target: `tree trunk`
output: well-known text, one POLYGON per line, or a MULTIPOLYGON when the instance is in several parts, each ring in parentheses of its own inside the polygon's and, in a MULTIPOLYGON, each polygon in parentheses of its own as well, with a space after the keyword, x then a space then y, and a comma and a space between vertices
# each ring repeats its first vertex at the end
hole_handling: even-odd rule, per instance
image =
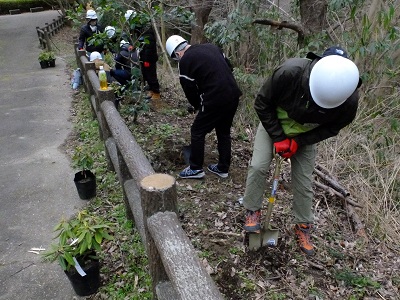
POLYGON ((328 4, 326 0, 300 0, 300 11, 301 19, 305 32, 306 37, 312 33, 317 33, 322 31, 326 29, 327 25, 326 17, 328 4))
POLYGON ((199 0, 191 0, 191 8, 195 15, 195 19, 192 24, 191 33, 191 39, 190 44, 195 44, 208 42, 204 34, 204 27, 207 22, 215 0, 205 0, 207 1, 199 0))

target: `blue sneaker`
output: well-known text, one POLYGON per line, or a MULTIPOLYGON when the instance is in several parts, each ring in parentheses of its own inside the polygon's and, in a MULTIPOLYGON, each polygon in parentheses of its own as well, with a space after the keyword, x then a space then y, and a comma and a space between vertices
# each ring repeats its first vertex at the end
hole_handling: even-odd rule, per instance
POLYGON ((226 178, 228 177, 228 173, 226 173, 222 172, 218 169, 217 164, 212 164, 207 167, 208 171, 209 171, 217 175, 222 178, 226 178))
POLYGON ((179 173, 179 177, 182 178, 190 178, 199 179, 204 177, 205 175, 204 171, 202 169, 198 170, 192 170, 189 165, 188 167, 183 170, 183 171, 179 173))

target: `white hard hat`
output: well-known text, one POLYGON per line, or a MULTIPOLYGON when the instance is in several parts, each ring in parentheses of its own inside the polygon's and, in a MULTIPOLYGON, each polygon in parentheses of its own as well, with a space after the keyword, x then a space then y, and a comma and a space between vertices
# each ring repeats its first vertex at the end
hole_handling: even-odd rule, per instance
POLYGON ((359 80, 359 71, 356 65, 350 60, 338 55, 330 55, 325 57, 324 57, 317 62, 312 69, 310 75, 309 84, 311 95, 316 104, 323 108, 328 108, 326 109, 334 108, 345 102, 347 98, 351 96, 357 88, 359 80))
POLYGON ((88 10, 86 13, 86 18, 91 20, 96 19, 97 19, 97 15, 95 11, 93 10, 88 10))
POLYGON ((130 43, 124 40, 121 40, 120 43, 120 47, 121 47, 126 44, 128 44, 130 43))
POLYGON ((100 53, 96 51, 93 52, 92 51, 89 58, 90 62, 95 61, 93 60, 98 59, 102 60, 102 57, 100 53))
POLYGON ((116 31, 114 27, 112 26, 106 26, 105 29, 105 31, 108 37, 109 38, 111 39, 115 34, 116 31))
POLYGON ((126 21, 128 21, 131 17, 135 17, 136 15, 136 11, 134 10, 127 10, 124 16, 125 16, 126 21))
POLYGON ((175 51, 178 47, 179 46, 185 43, 187 44, 187 40, 186 40, 182 37, 178 35, 173 35, 169 37, 166 42, 166 50, 170 57, 174 59, 176 58, 175 53, 175 51))

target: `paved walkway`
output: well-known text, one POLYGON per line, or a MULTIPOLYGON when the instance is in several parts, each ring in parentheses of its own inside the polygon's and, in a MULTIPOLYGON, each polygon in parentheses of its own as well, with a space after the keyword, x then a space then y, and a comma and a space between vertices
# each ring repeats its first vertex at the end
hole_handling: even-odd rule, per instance
POLYGON ((42 300, 53 299, 73 299, 75 294, 67 278, 57 263, 43 263, 39 255, 27 252, 33 247, 47 247, 52 242, 54 225, 64 216, 69 217, 87 202, 79 199, 73 180, 75 171, 71 169, 68 159, 59 148, 71 130, 72 124, 68 121, 72 99, 70 86, 64 70, 66 65, 61 59, 57 59, 55 68, 41 69, 37 59, 40 49, 35 26, 43 27, 46 22, 50 23, 59 13, 55 11, 0 16, 0 299, 38 299, 42 300))

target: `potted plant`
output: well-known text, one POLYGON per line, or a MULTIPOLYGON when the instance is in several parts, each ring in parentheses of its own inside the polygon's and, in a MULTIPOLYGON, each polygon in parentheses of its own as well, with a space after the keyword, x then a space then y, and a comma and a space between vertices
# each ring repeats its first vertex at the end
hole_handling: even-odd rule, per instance
POLYGON ((94 174, 90 170, 93 166, 93 160, 90 154, 82 149, 82 147, 76 147, 74 155, 72 158, 74 163, 76 167, 80 169, 80 172, 75 173, 74 180, 80 199, 85 200, 92 198, 96 196, 96 178, 94 174))
POLYGON ((104 240, 111 240, 114 238, 109 234, 112 230, 112 224, 107 222, 98 216, 90 215, 86 210, 82 210, 73 218, 69 220, 63 219, 55 226, 54 231, 57 232, 55 239, 59 242, 51 244, 49 249, 42 253, 43 260, 50 262, 58 261, 71 283, 77 295, 82 296, 86 296, 95 293, 98 289, 100 285, 100 263, 98 255, 101 251, 101 245, 104 240))
POLYGON ((55 53, 52 51, 48 51, 44 50, 42 51, 41 51, 38 57, 39 62, 41 66, 41 68, 54 67, 55 67, 55 53))

